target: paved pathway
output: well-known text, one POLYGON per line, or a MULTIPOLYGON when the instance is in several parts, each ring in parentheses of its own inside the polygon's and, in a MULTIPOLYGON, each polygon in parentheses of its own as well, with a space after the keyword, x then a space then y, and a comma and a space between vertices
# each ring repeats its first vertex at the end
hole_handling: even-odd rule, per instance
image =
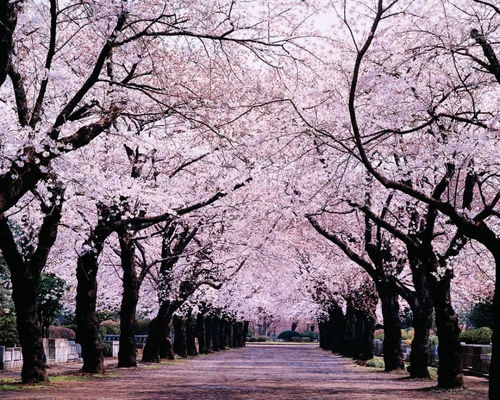
POLYGON ((351 360, 342 358, 309 345, 256 345, 240 349, 211 354, 184 361, 179 361, 159 366, 144 366, 131 370, 112 370, 109 377, 84 381, 59 381, 47 387, 14 392, 6 391, 0 393, 0 398, 11 399, 66 400, 112 400, 157 400, 161 399, 176 400, 310 400, 395 399, 399 400, 436 399, 446 400, 486 399, 486 380, 479 378, 468 378, 468 390, 445 392, 428 389, 436 383, 429 381, 414 381, 406 379, 406 375, 390 374, 354 366, 351 360))

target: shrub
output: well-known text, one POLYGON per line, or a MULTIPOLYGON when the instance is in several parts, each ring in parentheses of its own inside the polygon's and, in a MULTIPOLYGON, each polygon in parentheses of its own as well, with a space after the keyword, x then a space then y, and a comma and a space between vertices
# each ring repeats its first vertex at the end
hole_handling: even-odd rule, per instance
POLYGON ((266 342, 270 341, 270 338, 267 336, 259 336, 255 339, 257 339, 257 342, 266 342))
POLYGON ((429 343, 432 345, 438 345, 438 343, 439 341, 437 336, 432 334, 429 337, 429 343))
POLYGON ((375 339, 384 340, 384 330, 382 329, 377 329, 375 332, 374 337, 375 339))
POLYGON ((485 327, 481 327, 481 328, 465 331, 460 334, 460 340, 468 344, 486 344, 486 345, 491 343, 492 335, 493 332, 491 328, 485 327))
POLYGON ((112 357, 113 355, 112 349, 112 345, 108 343, 103 343, 103 356, 106 357, 112 357))
POLYGON ((286 341, 292 341, 292 339, 293 337, 300 338, 302 337, 302 335, 295 331, 289 330, 281 332, 278 336, 278 339, 282 339, 286 341))
POLYGON ((485 327, 493 328, 493 306, 491 301, 484 301, 486 302, 476 303, 471 309, 467 316, 467 320, 474 328, 485 327))
POLYGON ((249 342, 256 342, 258 341, 257 337, 251 337, 246 340, 249 342))
POLYGON ((142 320, 138 320, 134 332, 135 335, 147 335, 150 321, 149 319, 144 319, 142 320))
POLYGON ((306 331, 301 334, 303 338, 310 338, 311 340, 315 340, 319 338, 319 334, 317 332, 307 331, 306 331))
POLYGON ((8 347, 13 347, 19 344, 19 339, 16 324, 16 320, 15 315, 11 314, 0 315, 0 345, 8 347))
POLYGON ((385 366, 384 361, 382 357, 375 357, 371 359, 366 361, 365 365, 366 367, 377 368, 385 368, 385 366))
POLYGON ((120 325, 119 321, 113 320, 105 320, 100 323, 100 328, 99 330, 101 335, 119 335, 120 333, 120 325))
POLYGON ((74 330, 65 327, 59 326, 53 326, 49 327, 49 337, 52 338, 61 338, 70 340, 74 340, 76 338, 76 334, 74 330))

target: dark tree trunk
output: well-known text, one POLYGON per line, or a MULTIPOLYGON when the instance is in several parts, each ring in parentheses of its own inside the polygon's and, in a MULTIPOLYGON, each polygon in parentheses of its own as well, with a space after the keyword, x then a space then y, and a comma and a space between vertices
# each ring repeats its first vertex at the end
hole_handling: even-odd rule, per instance
POLYGON ((78 257, 77 268, 76 320, 77 324, 77 340, 82 348, 82 355, 83 361, 82 372, 93 373, 104 373, 103 348, 99 332, 99 322, 96 315, 97 285, 97 275, 98 267, 96 254, 91 251, 84 253, 78 257))
POLYGON ((30 263, 26 263, 18 250, 7 220, 4 216, 0 216, 0 246, 4 258, 10 271, 12 284, 12 295, 16 311, 16 321, 23 357, 23 365, 21 374, 23 383, 33 383, 46 381, 47 377, 42 335, 42 329, 38 317, 36 300, 41 271, 35 268, 30 268, 30 263))
POLYGON ((233 335, 233 322, 229 320, 227 321, 226 322, 226 335, 225 339, 226 347, 233 347, 232 339, 233 335))
POLYGON ((430 376, 428 368, 430 358, 429 349, 429 332, 432 325, 432 313, 428 310, 423 309, 418 312, 413 311, 413 317, 414 339, 412 340, 410 358, 410 366, 407 368, 410 374, 410 378, 429 378, 430 376))
POLYGON ((175 354, 173 346, 173 341, 171 337, 170 338, 171 330, 172 328, 170 324, 168 324, 165 333, 165 337, 163 337, 160 343, 160 359, 164 359, 173 360, 175 359, 175 354))
POLYGON ((82 372, 93 373, 104 373, 104 368, 103 347, 100 336, 99 329, 99 322, 96 315, 97 287, 98 258, 103 249, 104 241, 113 231, 107 226, 100 223, 108 217, 109 210, 104 207, 98 208, 99 216, 99 220, 98 224, 84 244, 84 249, 78 258, 76 275, 77 279, 76 308, 76 318, 77 328, 76 337, 78 342, 82 348, 82 353, 83 363, 82 372))
POLYGON ((205 318, 200 312, 197 316, 196 323, 196 331, 198 339, 198 350, 200 354, 207 354, 208 350, 206 342, 206 329, 205 331, 206 323, 205 318))
POLYGON ((226 322, 224 319, 220 318, 219 321, 219 342, 220 350, 225 350, 227 347, 226 341, 227 337, 226 328, 226 322))
POLYGON ((217 317, 213 317, 212 316, 211 321, 212 335, 211 333, 212 339, 213 351, 216 351, 215 352, 220 350, 220 346, 219 339, 220 339, 219 332, 219 318, 217 317))
POLYGON ((346 310, 346 320, 345 327, 344 336, 343 340, 345 345, 343 349, 339 353, 345 356, 350 357, 355 357, 358 352, 359 347, 356 338, 356 315, 355 311, 352 306, 348 303, 346 310))
POLYGON ((21 374, 23 383, 35 383, 47 381, 46 366, 41 327, 38 319, 36 298, 40 276, 32 276, 27 270, 23 276, 17 276, 11 275, 13 289, 12 294, 16 312, 16 322, 20 343, 22 347, 23 363, 21 374))
POLYGON ((365 361, 374 358, 374 342, 375 320, 373 317, 362 311, 358 311, 358 316, 357 321, 359 325, 359 352, 356 358, 360 360, 365 361))
POLYGON ((173 317, 174 337, 174 345, 173 343, 174 353, 183 358, 187 358, 187 351, 186 328, 186 322, 184 318, 176 315, 173 317))
POLYGON ((244 347, 246 344, 247 337, 249 326, 249 321, 244 321, 241 333, 241 340, 240 347, 244 347))
POLYGON ((205 341, 206 345, 207 353, 210 353, 214 351, 213 346, 213 318, 209 316, 208 316, 204 318, 205 324, 205 336, 206 340, 205 341))
POLYGON ((401 369, 405 369, 401 346, 401 329, 399 313, 400 308, 397 294, 394 287, 387 283, 379 283, 377 285, 377 289, 378 295, 381 301, 384 329, 383 352, 384 363, 386 372, 401 369))
POLYGON ((120 338, 118 360, 118 367, 133 367, 137 366, 136 355, 136 346, 134 334, 136 326, 136 311, 139 298, 139 282, 134 265, 135 249, 134 242, 127 237, 120 236, 120 243, 121 253, 120 255, 123 274, 123 290, 121 307, 120 312, 120 338))
POLYGON ((320 322, 318 322, 319 336, 319 347, 324 350, 330 350, 328 347, 326 338, 327 322, 323 320, 320 322))
MULTIPOLYGON (((57 205, 51 206, 42 206, 42 210, 45 214, 37 237, 38 241, 35 249, 26 261, 18 249, 7 219, 4 215, 0 213, 0 249, 10 271, 12 286, 12 296, 16 311, 16 323, 23 356, 23 364, 21 373, 22 383, 35 383, 47 381, 46 363, 43 345, 42 330, 37 309, 37 297, 41 273, 46 264, 47 259, 51 249, 55 242, 61 217, 62 201, 57 205)), ((57 184, 51 191, 54 196, 59 195, 62 199, 64 192, 62 185, 57 184)))
POLYGON ((149 323, 148 330, 148 335, 144 349, 142 361, 147 362, 159 362, 161 354, 168 355, 168 343, 165 342, 170 333, 170 325, 171 319, 170 306, 170 302, 166 301, 161 304, 161 305, 155 318, 149 323), (161 351, 163 346, 163 351, 161 351))
POLYGON ((463 377, 460 360, 460 352, 461 348, 460 344, 459 335, 460 331, 458 323, 458 318, 454 310, 451 299, 450 290, 450 278, 446 276, 438 280, 433 276, 429 276, 430 290, 435 311, 435 319, 437 330, 437 335, 439 340, 438 351, 439 360, 438 373, 438 386, 445 388, 459 388, 463 386, 463 377))
POLYGON ((198 355, 198 352, 196 344, 196 331, 191 314, 189 314, 186 320, 186 340, 187 354, 190 356, 194 356, 198 355))
POLYGON ((411 378, 430 378, 428 367, 430 358, 429 349, 429 332, 432 326, 432 316, 433 306, 429 290, 429 285, 426 272, 419 266, 418 261, 413 258, 413 251, 409 247, 408 251, 412 273, 412 280, 414 285, 415 291, 411 298, 406 299, 409 304, 412 311, 413 317, 414 338, 411 345, 410 362, 408 369, 411 378))
POLYGON ((337 305, 331 309, 330 314, 330 318, 328 322, 327 329, 328 336, 326 340, 329 344, 329 348, 332 352, 339 353, 341 352, 344 346, 345 324, 345 317, 341 308, 337 305))
POLYGON ((498 400, 500 397, 500 244, 497 243, 489 249, 494 256, 496 268, 496 281, 493 302, 493 321, 494 325, 492 341, 492 354, 489 375, 489 400, 498 400))

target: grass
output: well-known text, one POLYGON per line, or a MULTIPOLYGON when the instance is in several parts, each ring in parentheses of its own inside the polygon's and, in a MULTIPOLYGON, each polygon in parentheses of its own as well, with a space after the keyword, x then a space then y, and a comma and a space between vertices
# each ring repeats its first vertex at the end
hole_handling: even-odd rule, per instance
POLYGON ((0 386, 0 391, 14 391, 21 390, 21 387, 7 384, 3 384, 1 385, 0 386))

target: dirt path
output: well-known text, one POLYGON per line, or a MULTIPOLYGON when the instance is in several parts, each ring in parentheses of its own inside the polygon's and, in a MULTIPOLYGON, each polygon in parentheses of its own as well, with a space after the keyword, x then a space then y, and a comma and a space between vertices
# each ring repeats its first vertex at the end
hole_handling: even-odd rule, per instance
POLYGON ((366 399, 399 400, 436 399, 445 400, 486 399, 487 382, 483 378, 467 378, 468 390, 448 392, 429 390, 436 383, 429 381, 412 381, 405 379, 406 375, 388 374, 355 366, 348 360, 311 346, 265 346, 259 345, 198 357, 192 360, 180 361, 159 366, 145 366, 132 370, 113 372, 108 377, 82 381, 59 381, 47 387, 14 392, 6 391, 0 393, 1 399, 74 400, 126 400, 157 400, 161 399, 176 400, 227 400, 231 399, 258 400, 316 400, 331 399, 339 400, 366 399))

